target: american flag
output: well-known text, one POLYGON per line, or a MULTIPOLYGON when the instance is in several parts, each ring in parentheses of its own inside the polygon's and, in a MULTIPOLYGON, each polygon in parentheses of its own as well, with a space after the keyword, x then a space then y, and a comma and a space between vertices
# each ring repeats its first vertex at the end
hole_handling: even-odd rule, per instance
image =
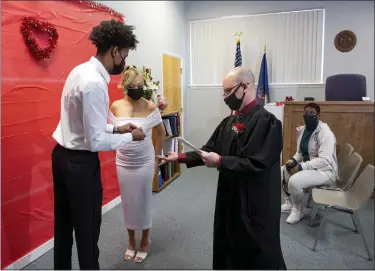
POLYGON ((240 42, 238 39, 237 42, 236 51, 234 65, 235 67, 242 66, 242 58, 241 53, 240 42))

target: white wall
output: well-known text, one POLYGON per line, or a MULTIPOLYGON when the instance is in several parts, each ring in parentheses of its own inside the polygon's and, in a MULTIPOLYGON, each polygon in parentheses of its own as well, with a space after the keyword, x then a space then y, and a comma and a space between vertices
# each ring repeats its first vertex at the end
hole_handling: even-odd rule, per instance
POLYGON ((131 51, 127 60, 127 64, 140 65, 144 65, 152 69, 153 78, 162 82, 162 52, 165 51, 181 56, 185 64, 185 26, 186 22, 183 1, 97 1, 112 8, 113 9, 125 15, 125 24, 134 25, 137 37, 140 42, 136 51, 131 51))
MULTIPOLYGON (((221 120, 230 114, 230 111, 224 102, 221 95, 222 91, 221 87, 214 86, 210 87, 189 87, 185 94, 184 121, 184 136, 195 145, 200 146, 206 143, 208 139, 221 120)), ((317 84, 313 84, 309 85, 292 85, 275 85, 270 88, 270 96, 273 96, 275 100, 283 100, 287 96, 292 96, 297 100, 303 100, 304 97, 315 97, 316 100, 324 100, 324 86, 317 84)))
MULTIPOLYGON (((212 2, 205 1, 185 1, 185 9, 187 21, 185 25, 187 34, 186 43, 186 48, 189 48, 189 21, 193 20, 214 18, 233 15, 256 14, 316 8, 325 8, 326 12, 325 25, 324 66, 324 82, 327 76, 339 73, 359 73, 365 75, 367 79, 368 96, 374 98, 374 1, 308 1, 304 2, 292 1, 219 1, 212 2), (357 45, 350 53, 342 53, 336 50, 334 46, 334 39, 337 33, 343 30, 352 30, 357 36, 357 45)), ((187 50, 187 57, 191 53, 187 50)), ((235 37, 230 37, 235 42, 235 37)))
MULTIPOLYGON (((351 1, 309 1, 305 2, 289 1, 185 1, 186 20, 185 24, 186 38, 186 58, 190 59, 190 50, 189 21, 216 18, 225 16, 270 13, 274 12, 320 8, 325 8, 325 33, 323 74, 325 79, 331 75, 341 73, 357 73, 365 75, 367 79, 367 95, 374 101, 374 1, 355 2, 351 1), (340 53, 334 46, 334 39, 337 33, 343 30, 352 30, 357 36, 357 45, 350 53, 340 53)), ((185 124, 184 129, 186 138, 198 145, 204 144, 216 126, 228 112, 221 98, 221 86, 207 88, 201 87, 188 88, 185 93, 185 112, 184 116, 185 124), (208 117, 202 119, 203 115, 208 117), (205 106, 210 103, 209 107, 205 106)), ((300 85, 270 86, 270 93, 271 101, 283 100, 287 96, 292 96, 297 100, 303 100, 303 97, 313 97, 318 101, 325 100, 324 84, 319 85, 300 85)), ((186 70, 187 79, 190 77, 190 65, 187 61, 186 70)), ((235 37, 227 37, 235 42, 235 37)))

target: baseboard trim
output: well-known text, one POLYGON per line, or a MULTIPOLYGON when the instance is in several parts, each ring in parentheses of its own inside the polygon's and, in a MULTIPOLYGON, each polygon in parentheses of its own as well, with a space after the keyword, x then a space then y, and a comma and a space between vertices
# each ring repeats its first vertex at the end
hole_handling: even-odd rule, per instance
MULTIPOLYGON (((20 270, 40 257, 46 253, 53 248, 54 238, 52 238, 46 242, 21 258, 5 268, 5 270, 20 270)), ((121 203, 121 197, 119 196, 114 199, 102 207, 102 214, 106 213, 107 212, 121 203)))

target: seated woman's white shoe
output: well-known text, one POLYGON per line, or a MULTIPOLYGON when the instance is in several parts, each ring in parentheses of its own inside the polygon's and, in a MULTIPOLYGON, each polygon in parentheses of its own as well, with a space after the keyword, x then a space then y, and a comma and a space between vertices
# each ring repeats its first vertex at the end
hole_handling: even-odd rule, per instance
POLYGON ((285 198, 285 202, 281 207, 281 212, 286 213, 290 213, 292 209, 293 205, 291 201, 292 200, 286 199, 285 198))
POLYGON ((296 209, 297 208, 292 208, 291 212, 286 221, 289 224, 295 224, 299 222, 303 217, 303 213, 302 210, 296 209))

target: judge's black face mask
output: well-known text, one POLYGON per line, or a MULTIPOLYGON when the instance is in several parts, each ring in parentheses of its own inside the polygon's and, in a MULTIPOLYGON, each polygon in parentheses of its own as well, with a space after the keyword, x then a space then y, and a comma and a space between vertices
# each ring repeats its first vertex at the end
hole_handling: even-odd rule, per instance
POLYGON ((237 98, 235 94, 242 85, 241 83, 232 94, 228 97, 224 99, 224 101, 231 110, 239 110, 242 104, 245 94, 244 92, 241 99, 237 98))
POLYGON ((110 72, 108 73, 112 75, 117 75, 122 73, 125 67, 125 59, 121 54, 118 50, 118 52, 120 55, 122 59, 122 60, 119 65, 115 64, 114 55, 113 51, 112 50, 113 66, 110 72))
POLYGON ((133 100, 139 100, 143 95, 143 87, 139 87, 141 88, 129 88, 127 92, 128 97, 132 99, 133 100))
POLYGON ((317 126, 319 121, 316 115, 306 114, 304 114, 304 120, 307 130, 315 130, 317 126))

